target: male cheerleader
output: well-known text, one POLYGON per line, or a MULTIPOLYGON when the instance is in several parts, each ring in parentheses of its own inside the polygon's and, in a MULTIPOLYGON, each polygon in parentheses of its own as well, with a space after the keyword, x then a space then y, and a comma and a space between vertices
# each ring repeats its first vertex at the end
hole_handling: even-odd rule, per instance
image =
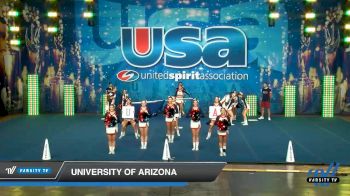
POLYGON ((264 111, 266 107, 268 114, 268 119, 270 122, 271 118, 270 113, 271 115, 270 108, 270 103, 272 95, 272 94, 271 90, 266 82, 264 82, 262 90, 262 94, 261 109, 261 116, 257 119, 262 120, 264 119, 264 111))

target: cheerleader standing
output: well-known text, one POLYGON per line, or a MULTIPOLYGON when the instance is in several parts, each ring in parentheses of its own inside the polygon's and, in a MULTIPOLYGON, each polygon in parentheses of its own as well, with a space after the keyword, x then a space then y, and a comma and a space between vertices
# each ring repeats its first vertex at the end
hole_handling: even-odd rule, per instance
POLYGON ((106 129, 106 131, 108 142, 109 150, 109 154, 115 154, 115 141, 116 133, 118 132, 117 121, 117 116, 114 105, 110 105, 108 110, 105 115, 104 121, 106 129))
POLYGON ((167 136, 169 140, 169 143, 173 143, 174 137, 174 124, 175 106, 173 102, 173 98, 170 96, 169 95, 167 102, 167 104, 164 109, 165 119, 167 130, 167 136))
POLYGON ((145 100, 141 102, 141 105, 140 110, 138 115, 139 127, 141 135, 141 149, 147 149, 148 133, 149 122, 149 118, 150 116, 149 111, 147 107, 147 103, 145 100))
POLYGON ((188 96, 190 96, 188 92, 185 89, 181 81, 180 83, 179 81, 178 86, 175 93, 176 101, 176 102, 179 106, 179 111, 180 109, 179 113, 182 115, 184 115, 184 100, 183 100, 185 92, 188 96))
POLYGON ((227 111, 223 108, 221 108, 221 112, 220 116, 218 116, 215 123, 218 128, 218 137, 220 153, 220 156, 226 156, 226 152, 227 136, 228 132, 229 120, 227 113, 227 111))
MULTIPOLYGON (((212 130, 212 129, 214 126, 216 119, 217 118, 212 118, 211 120, 210 118, 208 133, 206 139, 207 140, 209 140, 211 136, 212 130)), ((220 99, 219 97, 215 97, 213 106, 220 106, 220 110, 221 108, 220 103, 220 99)))
POLYGON ((106 113, 108 110, 110 105, 115 105, 115 101, 117 89, 115 88, 110 82, 108 86, 106 89, 107 100, 106 101, 106 113))
POLYGON ((201 126, 200 119, 200 110, 198 104, 198 100, 194 99, 192 105, 193 103, 193 105, 190 111, 191 122, 190 125, 192 132, 192 136, 193 146, 192 151, 198 151, 199 149, 199 134, 201 126))
MULTIPOLYGON (((134 129, 135 137, 137 140, 139 136, 138 131, 136 124, 135 118, 131 118, 129 119, 123 119, 122 122, 122 129, 120 137, 119 137, 120 139, 125 136, 126 129, 129 124, 132 125, 133 129, 134 129)), ((127 98, 125 106, 132 106, 131 98, 127 98)))
POLYGON ((248 124, 247 117, 247 113, 249 109, 249 105, 246 102, 246 100, 244 95, 241 91, 238 95, 238 101, 237 108, 242 108, 242 112, 243 120, 242 124, 243 126, 247 126, 248 124))
POLYGON ((180 129, 179 125, 179 121, 180 115, 179 106, 176 102, 176 98, 174 96, 173 98, 173 103, 175 108, 174 121, 175 121, 174 124, 175 122, 174 127, 176 131, 178 137, 179 135, 180 137, 180 133, 179 129, 180 129))

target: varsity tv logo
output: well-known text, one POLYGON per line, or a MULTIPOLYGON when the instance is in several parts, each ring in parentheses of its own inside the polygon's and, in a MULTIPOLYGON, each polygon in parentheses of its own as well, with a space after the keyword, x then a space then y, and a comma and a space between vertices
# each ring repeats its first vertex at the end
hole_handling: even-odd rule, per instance
POLYGON ((336 175, 337 172, 340 164, 338 163, 331 163, 328 168, 326 172, 322 169, 311 169, 308 171, 308 175, 307 182, 310 183, 314 183, 315 186, 321 185, 319 186, 329 186, 329 183, 339 183, 340 180, 336 175), (313 178, 312 176, 313 173, 313 178))
POLYGON ((14 172, 15 172, 17 167, 15 166, 14 166, 10 168, 6 168, 5 170, 9 176, 10 175, 14 174, 14 172))
POLYGON ((139 73, 135 71, 131 70, 123 70, 117 73, 117 77, 120 81, 127 82, 131 82, 136 81, 139 77, 139 73))
POLYGON ((235 67, 247 67, 247 38, 243 31, 235 27, 229 26, 216 26, 205 28, 202 36, 202 29, 197 27, 187 27, 174 27, 165 32, 163 27, 121 27, 121 47, 122 55, 129 65, 139 68, 147 68, 156 65, 163 57, 164 61, 164 66, 178 69, 189 68, 193 67, 201 63, 210 68, 235 67))

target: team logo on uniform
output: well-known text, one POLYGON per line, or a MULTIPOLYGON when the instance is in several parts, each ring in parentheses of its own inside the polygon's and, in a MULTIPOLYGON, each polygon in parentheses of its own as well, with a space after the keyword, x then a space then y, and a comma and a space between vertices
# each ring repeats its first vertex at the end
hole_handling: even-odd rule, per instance
POLYGON ((127 82, 131 82, 136 81, 139 77, 139 73, 135 71, 131 70, 123 70, 117 73, 117 77, 120 81, 127 82))

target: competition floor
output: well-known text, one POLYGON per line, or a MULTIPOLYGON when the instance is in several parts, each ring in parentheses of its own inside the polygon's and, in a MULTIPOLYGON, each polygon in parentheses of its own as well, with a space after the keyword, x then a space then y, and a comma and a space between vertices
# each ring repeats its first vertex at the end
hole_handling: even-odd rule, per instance
MULTIPOLYGON (((181 130, 181 137, 175 137, 174 143, 170 145, 171 156, 175 157, 175 161, 221 161, 247 163, 284 163, 289 139, 292 139, 296 163, 311 164, 327 164, 335 161, 343 165, 350 165, 350 157, 348 153, 350 146, 350 121, 339 117, 327 119, 316 116, 305 116, 293 118, 276 117, 270 122, 266 120, 254 122, 249 122, 249 126, 242 126, 239 121, 236 125, 231 127, 228 142, 227 158, 219 157, 216 133, 209 141, 205 140, 208 127, 205 123, 208 119, 202 119, 202 126, 200 138, 200 151, 196 152, 191 151, 192 145, 188 118, 182 118, 179 124, 185 128, 181 130)), ((49 139, 52 160, 126 160, 161 161, 165 135, 165 127, 164 118, 160 116, 152 118, 150 124, 148 150, 140 150, 140 141, 136 140, 130 126, 125 137, 117 140, 117 149, 115 155, 108 155, 107 141, 101 116, 94 114, 78 114, 73 117, 66 117, 62 114, 43 114, 35 117, 31 117, 24 115, 9 117, 0 121, 0 160, 41 160, 45 138, 49 139)))

